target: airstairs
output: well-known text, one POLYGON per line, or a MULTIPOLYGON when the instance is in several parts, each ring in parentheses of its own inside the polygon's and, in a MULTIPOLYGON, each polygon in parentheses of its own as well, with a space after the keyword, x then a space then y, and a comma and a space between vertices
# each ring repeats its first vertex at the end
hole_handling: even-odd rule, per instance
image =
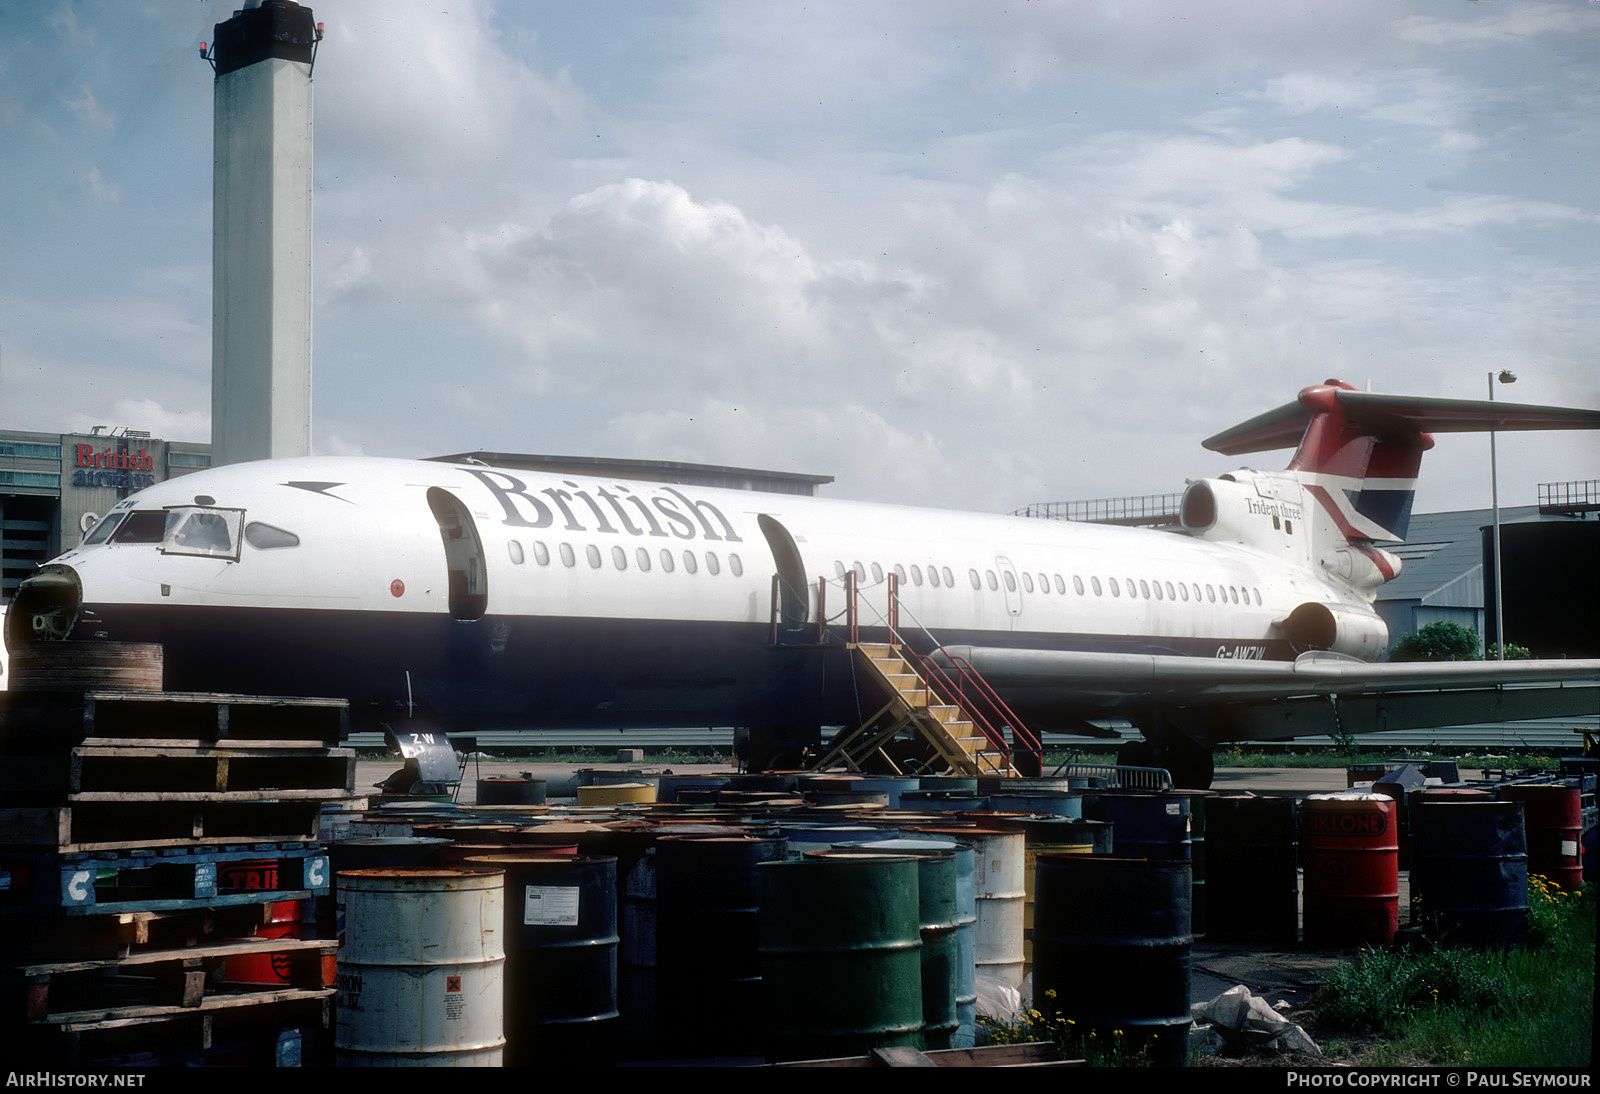
POLYGON ((945 771, 955 774, 1017 776, 1019 753, 1040 757, 1040 743, 966 660, 947 653, 928 636, 931 653, 919 653, 900 630, 896 575, 887 574, 887 617, 882 628, 888 641, 862 642, 855 574, 849 571, 845 581, 845 643, 855 666, 858 693, 886 700, 855 729, 840 736, 810 768, 819 771, 840 766, 851 771, 871 770, 896 774, 945 771))

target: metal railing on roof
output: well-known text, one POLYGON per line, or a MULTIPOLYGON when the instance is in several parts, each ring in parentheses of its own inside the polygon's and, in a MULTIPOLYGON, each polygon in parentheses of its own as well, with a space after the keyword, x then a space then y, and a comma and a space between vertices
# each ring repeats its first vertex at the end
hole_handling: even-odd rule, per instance
POLYGON ((1541 513, 1575 515, 1583 513, 1600 511, 1600 480, 1592 479, 1538 484, 1538 506, 1541 513))
POLYGON ((1178 523, 1183 492, 1151 495, 1072 501, 1035 503, 1014 511, 1011 515, 1083 522, 1130 525, 1161 525, 1178 523))

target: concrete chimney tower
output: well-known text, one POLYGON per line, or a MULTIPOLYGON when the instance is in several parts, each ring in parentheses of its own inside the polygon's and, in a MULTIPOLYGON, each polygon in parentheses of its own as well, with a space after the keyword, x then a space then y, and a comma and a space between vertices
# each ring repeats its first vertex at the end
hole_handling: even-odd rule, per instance
POLYGON ((312 315, 312 168, 313 130, 312 65, 321 32, 310 9, 288 0, 250 0, 216 29, 209 58, 214 64, 214 202, 212 458, 214 464, 310 454, 312 315))

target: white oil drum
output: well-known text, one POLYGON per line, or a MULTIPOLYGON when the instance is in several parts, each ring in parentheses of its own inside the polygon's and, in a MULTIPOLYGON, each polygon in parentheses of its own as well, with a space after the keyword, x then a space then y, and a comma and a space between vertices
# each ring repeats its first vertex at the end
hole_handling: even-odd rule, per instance
POLYGON ((447 868, 350 870, 337 874, 343 917, 342 945, 338 957, 338 1009, 336 1043, 338 1066, 501 1066, 503 1062, 504 934, 504 874, 500 870, 447 868))

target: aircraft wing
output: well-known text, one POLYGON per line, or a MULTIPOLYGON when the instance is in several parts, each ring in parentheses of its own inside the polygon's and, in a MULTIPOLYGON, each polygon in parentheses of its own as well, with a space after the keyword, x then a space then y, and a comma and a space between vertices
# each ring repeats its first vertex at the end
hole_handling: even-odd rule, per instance
POLYGON ((1325 653, 1311 653, 1289 662, 968 646, 947 648, 946 659, 967 659, 1033 729, 1065 728, 1078 724, 1094 710, 1143 712, 1156 703, 1164 719, 1197 741, 1212 744, 1234 741, 1291 739, 1298 736, 1351 734, 1525 718, 1573 716, 1591 725, 1600 720, 1600 659, 1466 662, 1370 663, 1325 653))

